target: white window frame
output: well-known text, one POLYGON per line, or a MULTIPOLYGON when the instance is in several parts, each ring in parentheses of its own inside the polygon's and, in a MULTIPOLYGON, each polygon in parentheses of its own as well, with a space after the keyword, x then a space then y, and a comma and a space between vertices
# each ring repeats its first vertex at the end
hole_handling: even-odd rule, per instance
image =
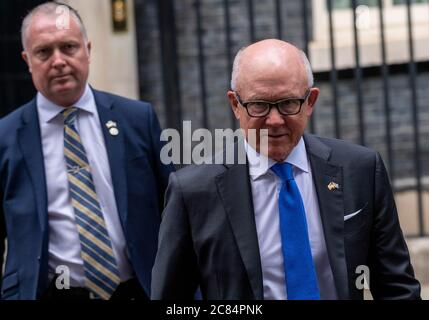
MULTIPOLYGON (((384 0, 384 11, 385 37, 387 53, 387 62, 391 64, 405 63, 409 61, 408 33, 407 22, 407 10, 406 5, 393 5, 393 0, 384 0)), ((360 56, 360 63, 362 67, 379 65, 382 61, 381 54, 381 40, 379 22, 379 7, 359 6, 357 10, 358 23, 360 27, 358 32, 361 55, 360 56)), ((329 32, 329 17, 327 7, 327 0, 312 0, 313 10, 313 40, 310 44, 310 57, 314 71, 331 71, 329 32)), ((355 67, 353 24, 353 14, 352 9, 334 9, 332 13, 336 56, 336 68, 343 69, 355 67)), ((411 8, 413 33, 416 61, 424 61, 429 60, 429 3, 414 3, 411 8)))

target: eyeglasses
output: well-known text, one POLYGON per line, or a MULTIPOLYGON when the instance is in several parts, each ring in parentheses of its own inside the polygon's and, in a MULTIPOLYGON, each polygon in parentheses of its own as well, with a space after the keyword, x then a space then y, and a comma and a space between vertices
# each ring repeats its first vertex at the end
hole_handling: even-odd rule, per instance
POLYGON ((311 91, 308 88, 303 98, 287 98, 279 100, 275 102, 271 102, 262 100, 259 100, 243 102, 237 92, 234 92, 238 102, 246 109, 249 116, 254 117, 260 118, 265 117, 271 112, 271 108, 275 106, 280 114, 285 116, 294 115, 300 113, 302 106, 309 96, 311 91))

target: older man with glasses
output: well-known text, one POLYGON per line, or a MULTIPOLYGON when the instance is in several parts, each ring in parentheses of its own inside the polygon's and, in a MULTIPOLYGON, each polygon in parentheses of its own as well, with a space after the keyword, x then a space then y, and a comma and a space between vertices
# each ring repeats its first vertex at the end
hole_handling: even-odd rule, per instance
POLYGON ((319 89, 314 87, 310 63, 304 53, 289 43, 277 40, 263 40, 240 50, 235 59, 229 101, 245 137, 244 142, 235 144, 237 149, 245 148, 248 163, 189 166, 170 176, 160 233, 158 252, 153 270, 152 299, 191 299, 199 286, 203 299, 274 299, 278 300, 363 299, 364 279, 366 279, 374 299, 420 299, 420 286, 414 275, 407 247, 402 234, 388 176, 380 155, 374 151, 338 140, 323 138, 304 133, 319 94, 319 89), (257 170, 252 170, 263 157, 268 165, 257 170), (256 131, 256 139, 250 139, 252 131, 256 131))

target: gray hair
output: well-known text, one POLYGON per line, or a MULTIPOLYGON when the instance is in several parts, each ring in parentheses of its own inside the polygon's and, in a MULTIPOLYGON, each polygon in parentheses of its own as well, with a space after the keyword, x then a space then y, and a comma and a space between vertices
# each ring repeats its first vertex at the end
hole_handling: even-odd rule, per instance
POLYGON ((301 50, 299 50, 300 55, 306 72, 307 78, 308 87, 310 88, 314 86, 314 75, 312 69, 311 64, 305 52, 301 50))
POLYGON ((241 66, 241 58, 243 51, 248 47, 247 46, 240 48, 240 49, 237 53, 234 59, 232 71, 231 80, 231 87, 232 91, 236 91, 237 89, 237 81, 239 73, 241 66))
POLYGON ((58 2, 51 1, 41 4, 34 8, 24 17, 21 28, 21 40, 24 50, 26 50, 27 31, 31 23, 34 16, 38 14, 53 15, 57 15, 59 14, 57 10, 58 7, 64 7, 68 9, 72 17, 75 19, 79 26, 85 42, 88 42, 88 38, 86 29, 83 23, 83 21, 79 14, 77 10, 68 5, 64 3, 58 2))
MULTIPOLYGON (((243 51, 248 47, 246 46, 240 49, 236 55, 234 60, 231 78, 231 87, 232 91, 236 91, 237 87, 237 81, 241 66, 241 59, 243 51)), ((308 84, 309 89, 310 88, 314 86, 314 77, 311 65, 307 56, 304 51, 300 50, 299 49, 299 53, 306 72, 308 84)))

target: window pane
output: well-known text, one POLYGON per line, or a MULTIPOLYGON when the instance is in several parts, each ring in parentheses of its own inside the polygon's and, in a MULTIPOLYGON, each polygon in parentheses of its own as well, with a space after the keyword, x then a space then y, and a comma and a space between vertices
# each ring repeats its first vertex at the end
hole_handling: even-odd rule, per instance
MULTIPOLYGON (((406 4, 406 0, 393 0, 393 4, 395 5, 399 5, 406 4)), ((429 0, 411 0, 411 3, 429 3, 429 0)))
POLYGON ((333 0, 332 3, 333 10, 334 9, 340 9, 349 8, 350 6, 350 0, 333 0))
MULTIPOLYGON (((351 0, 333 0, 332 3, 334 9, 344 9, 351 8, 351 0)), ((377 6, 377 0, 357 0, 356 2, 358 6, 361 5, 373 6, 377 6)), ((428 0, 421 0, 427 2, 428 0)))

